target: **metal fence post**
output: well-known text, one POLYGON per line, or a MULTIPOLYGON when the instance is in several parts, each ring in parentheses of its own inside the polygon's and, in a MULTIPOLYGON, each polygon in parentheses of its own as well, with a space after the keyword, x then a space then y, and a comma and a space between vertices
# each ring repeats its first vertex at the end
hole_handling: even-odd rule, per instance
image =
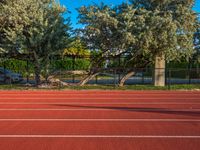
POLYGON ((114 87, 115 89, 117 84, 116 83, 116 66, 114 69, 114 87))
POLYGON ((189 69, 189 84, 191 84, 191 77, 192 65, 190 60, 189 69))
POLYGON ((5 60, 3 60, 3 64, 4 76, 4 83, 6 83, 6 67, 5 60))
POLYGON ((27 85, 29 82, 29 74, 30 76, 29 69, 29 61, 27 59, 27 64, 26 68, 27 76, 26 75, 27 79, 27 83, 26 81, 27 85))
MULTIPOLYGON (((62 81, 61 78, 61 68, 59 72, 59 77, 60 81, 62 81)), ((62 87, 62 83, 60 82, 59 82, 59 89, 60 91, 62 87)))
POLYGON ((168 76, 169 80, 168 85, 168 90, 172 89, 171 88, 171 69, 169 69, 168 72, 169 75, 168 76))
POLYGON ((189 59, 187 70, 188 79, 188 83, 191 84, 191 59, 189 59))
MULTIPOLYGON (((72 66, 73 64, 72 68, 73 66, 73 71, 75 71, 75 55, 73 55, 72 59, 73 57, 73 63, 72 66)), ((73 72, 73 83, 75 83, 75 76, 73 72)))
POLYGON ((96 75, 95 78, 95 84, 99 83, 98 82, 98 75, 96 75))
POLYGON ((144 72, 145 72, 143 68, 142 70, 142 83, 144 86, 144 72))
POLYGON ((121 73, 120 75, 121 67, 121 55, 119 55, 118 66, 119 69, 118 74, 118 83, 120 83, 121 73))

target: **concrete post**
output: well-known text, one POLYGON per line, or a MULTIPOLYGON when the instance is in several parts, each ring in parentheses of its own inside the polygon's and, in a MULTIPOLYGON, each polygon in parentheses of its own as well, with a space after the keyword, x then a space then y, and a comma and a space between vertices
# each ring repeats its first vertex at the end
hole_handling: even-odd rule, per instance
POLYGON ((153 80, 154 82, 154 86, 165 86, 165 56, 163 55, 158 55, 155 57, 155 61, 154 76, 153 80))

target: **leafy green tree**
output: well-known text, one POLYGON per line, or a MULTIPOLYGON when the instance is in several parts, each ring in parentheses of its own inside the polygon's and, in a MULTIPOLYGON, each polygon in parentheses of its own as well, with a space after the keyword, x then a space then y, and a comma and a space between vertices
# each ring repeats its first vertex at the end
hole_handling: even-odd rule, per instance
MULTIPOLYGON (((101 62, 103 61, 105 56, 117 56, 126 53, 128 66, 133 67, 144 67, 152 62, 155 64, 155 71, 154 76, 155 80, 154 84, 160 86, 164 86, 165 64, 165 60, 169 61, 174 60, 180 60, 183 58, 190 58, 193 52, 193 34, 195 30, 194 23, 197 15, 192 11, 193 1, 189 0, 184 1, 168 0, 163 1, 157 0, 131 0, 132 4, 124 3, 115 7, 111 7, 106 5, 83 7, 79 9, 79 22, 85 25, 85 28, 81 30, 83 38, 90 48, 94 50, 98 50, 100 55, 93 64, 93 67, 98 67, 101 62), (134 65, 129 65, 131 61, 134 65)), ((126 79, 136 73, 132 69, 121 79, 120 85, 123 85, 126 79)), ((97 71, 91 71, 91 77, 97 73, 97 71)))
POLYGON ((193 0, 186 0, 182 1, 172 0, 130 0, 134 6, 134 8, 140 9, 146 11, 146 15, 142 15, 146 18, 144 22, 145 26, 144 35, 140 42, 144 44, 143 49, 150 54, 154 58, 155 68, 154 78, 155 78, 154 84, 159 86, 159 85, 163 86, 164 84, 165 64, 165 60, 169 61, 172 60, 180 60, 183 58, 189 59, 193 53, 193 34, 195 31, 195 26, 196 14, 192 10, 194 2, 193 0))
POLYGON ((194 50, 195 50, 192 60, 196 65, 196 71, 199 77, 200 77, 200 71, 199 66, 200 68, 199 64, 200 66, 200 20, 199 20, 200 18, 198 18, 196 24, 196 31, 194 35, 194 50))
POLYGON ((129 5, 123 3, 120 7, 111 7, 102 3, 101 5, 93 5, 86 7, 84 6, 79 9, 79 23, 83 24, 85 28, 78 30, 82 36, 82 40, 85 42, 89 49, 96 53, 92 62, 88 76, 81 81, 79 85, 83 85, 86 83, 92 78, 99 74, 101 70, 101 65, 107 58, 111 57, 115 57, 120 55, 124 53, 136 42, 134 34, 131 33, 132 21, 131 21, 136 11, 129 5))
POLYGON ((6 51, 10 52, 27 54, 33 61, 35 69, 35 75, 36 85, 40 84, 40 79, 41 69, 45 70, 46 74, 48 74, 49 63, 49 59, 51 55, 57 54, 59 51, 63 50, 66 45, 69 36, 68 31, 70 29, 69 24, 69 19, 64 19, 62 14, 66 12, 66 9, 60 5, 54 0, 12 0, 1 6, 1 10, 2 8, 1 14, 3 18, 7 18, 7 22, 3 28, 6 43, 4 43, 4 48, 11 44, 11 48, 6 48, 6 51))
MULTIPOLYGON (((3 46, 3 44, 4 40, 3 40, 5 36, 4 28, 3 27, 5 26, 6 20, 6 16, 2 16, 4 15, 1 13, 0 14, 0 54, 4 53, 5 51, 2 46, 3 46)), ((0 0, 0 12, 4 11, 3 10, 3 5, 5 5, 7 1, 6 0, 2 0, 1 2, 0 0)))
POLYGON ((80 38, 76 37, 74 38, 73 38, 71 43, 69 44, 67 48, 64 49, 63 55, 65 56, 66 55, 73 56, 77 56, 81 57, 80 56, 84 57, 88 57, 89 59, 90 55, 90 52, 88 48, 87 50, 87 46, 82 42, 80 38))

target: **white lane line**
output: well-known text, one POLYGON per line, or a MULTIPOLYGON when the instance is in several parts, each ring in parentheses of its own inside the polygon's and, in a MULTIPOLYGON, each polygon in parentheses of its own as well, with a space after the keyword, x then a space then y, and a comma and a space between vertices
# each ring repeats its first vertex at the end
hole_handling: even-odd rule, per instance
POLYGON ((49 122, 53 122, 55 121, 62 122, 200 122, 200 119, 0 119, 0 122, 4 122, 9 121, 9 122, 20 121, 24 122, 35 121, 44 122, 42 121, 47 122, 45 121, 49 122))
POLYGON ((170 95, 143 95, 144 94, 138 95, 131 94, 129 95, 116 95, 118 94, 111 95, 107 94, 103 95, 99 95, 97 92, 97 94, 91 95, 86 94, 84 95, 80 95, 74 94, 76 95, 61 95, 57 94, 51 95, 46 94, 42 95, 43 94, 31 95, 33 94, 28 95, 24 94, 16 95, 9 95, 11 94, 3 95, 1 93, 1 97, 4 98, 10 97, 11 98, 19 97, 19 98, 24 96, 27 97, 51 97, 55 98, 56 97, 67 98, 71 98, 75 97, 80 98, 78 97, 83 98, 85 97, 85 96, 93 98, 94 97, 100 98, 103 97, 103 98, 110 97, 110 98, 115 97, 113 98, 120 97, 129 97, 146 98, 152 97, 157 98, 170 98, 168 97, 175 98, 199 98, 199 96, 200 92, 198 95, 170 95))
POLYGON ((147 98, 143 97, 101 97, 103 98, 99 97, 92 97, 94 98, 88 97, 88 99, 86 95, 86 97, 71 97, 73 98, 67 97, 40 97, 42 96, 36 97, 11 97, 7 96, 9 97, 1 97, 1 100, 139 100, 137 99, 142 100, 169 100, 173 99, 178 100, 200 100, 200 97, 187 97, 189 98, 183 97, 176 97, 178 98, 170 97, 145 97, 147 98))
POLYGON ((92 92, 88 90, 87 91, 71 92, 58 92, 58 91, 44 92, 46 91, 42 92, 43 91, 37 92, 25 92, 21 91, 15 92, 4 92, 0 91, 0 94, 3 95, 22 95, 20 94, 27 95, 39 95, 37 94, 44 95, 60 95, 64 96, 68 95, 72 96, 70 95, 97 95, 95 94, 102 95, 132 95, 136 95, 140 96, 141 94, 146 96, 151 95, 157 95, 155 96, 164 95, 183 95, 187 96, 194 95, 199 95, 200 93, 200 91, 192 92, 193 91, 177 92, 171 92, 169 91, 164 93, 162 92, 153 92, 153 93, 146 91, 140 92, 136 92, 120 91, 113 91, 113 90, 105 92, 99 91, 94 91, 92 92))
POLYGON ((82 108, 77 108, 79 109, 75 108, 57 109, 51 108, 53 109, 46 108, 48 109, 42 109, 38 108, 34 109, 30 108, 31 109, 24 108, 20 108, 18 109, 14 108, 10 108, 8 109, 0 109, 0 111, 114 111, 119 110, 136 111, 144 111, 161 112, 175 112, 173 111, 180 112, 199 112, 200 114, 200 109, 173 109, 169 110, 168 108, 168 110, 163 108, 164 109, 160 108, 151 109, 145 108, 147 109, 139 108, 86 108, 88 109, 82 108))
POLYGON ((186 139, 199 139, 200 137, 200 136, 193 136, 177 135, 168 135, 170 136, 166 135, 0 135, 0 138, 165 138, 186 139))
POLYGON ((78 103, 80 102, 59 102, 61 103, 57 102, 56 103, 48 102, 38 102, 34 103, 28 102, 10 103, 6 102, 0 102, 0 105, 200 105, 200 103, 189 103, 191 102, 185 103, 179 103, 175 102, 177 103, 169 102, 133 102, 115 103, 117 102, 109 103, 110 102, 106 103, 91 103, 93 102, 89 103, 85 102, 84 103, 82 102, 78 103))
POLYGON ((107 90, 109 91, 103 90, 84 90, 76 91, 78 90, 64 91, 55 90, 51 91, 52 90, 47 91, 43 90, 45 91, 40 90, 38 91, 31 90, 33 91, 25 91, 21 90, 17 91, 8 91, 2 90, 1 89, 0 94, 20 94, 20 92, 24 94, 50 94, 48 95, 55 94, 69 95, 72 94, 92 94, 111 94, 143 94, 147 95, 158 94, 168 95, 173 94, 196 94, 200 93, 200 91, 160 91, 162 90, 154 91, 142 91, 124 90, 107 90))

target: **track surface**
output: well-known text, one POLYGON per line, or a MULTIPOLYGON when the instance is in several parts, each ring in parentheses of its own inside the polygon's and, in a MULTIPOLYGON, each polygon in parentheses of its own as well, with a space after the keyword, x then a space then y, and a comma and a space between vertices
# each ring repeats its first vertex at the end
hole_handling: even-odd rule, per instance
POLYGON ((200 92, 172 91, 83 91, 0 91, 0 150, 200 150, 200 92))

